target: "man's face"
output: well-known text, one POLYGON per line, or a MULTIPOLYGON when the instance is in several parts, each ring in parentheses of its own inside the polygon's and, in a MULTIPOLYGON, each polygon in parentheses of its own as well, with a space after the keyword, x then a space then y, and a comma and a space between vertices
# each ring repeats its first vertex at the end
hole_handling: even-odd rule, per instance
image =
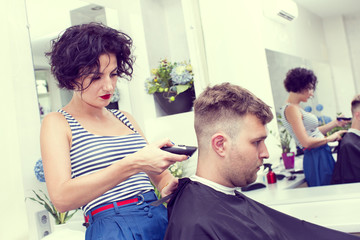
POLYGON ((240 126, 238 136, 230 140, 231 141, 228 158, 226 159, 225 166, 226 171, 224 173, 229 187, 242 187, 254 182, 257 177, 257 173, 260 167, 263 163, 263 159, 269 158, 269 154, 264 142, 267 136, 267 129, 256 116, 249 114, 239 121, 240 126))

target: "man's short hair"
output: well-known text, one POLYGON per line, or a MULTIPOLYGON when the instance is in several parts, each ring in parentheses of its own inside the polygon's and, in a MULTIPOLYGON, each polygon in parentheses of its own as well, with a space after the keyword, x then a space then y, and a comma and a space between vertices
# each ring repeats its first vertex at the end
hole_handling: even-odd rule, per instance
POLYGON ((356 95, 358 96, 355 96, 351 103, 351 109, 353 116, 354 114, 358 109, 359 111, 360 105, 360 95, 356 95))
POLYGON ((219 130, 223 131, 231 137, 238 132, 234 128, 238 127, 238 120, 248 114, 251 114, 257 117, 264 125, 268 123, 273 119, 273 115, 269 106, 256 96, 246 89, 239 86, 228 83, 224 83, 211 87, 207 87, 198 97, 194 102, 195 128, 199 145, 201 137, 209 140, 212 134, 219 130))

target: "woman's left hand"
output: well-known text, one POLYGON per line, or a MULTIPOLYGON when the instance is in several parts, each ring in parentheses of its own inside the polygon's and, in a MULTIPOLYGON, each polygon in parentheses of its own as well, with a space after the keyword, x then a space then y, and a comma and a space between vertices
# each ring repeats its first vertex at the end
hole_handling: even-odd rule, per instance
POLYGON ((175 191, 178 185, 178 178, 174 178, 176 177, 172 178, 170 182, 169 182, 162 188, 161 192, 161 196, 164 197, 171 194, 174 190, 175 191))

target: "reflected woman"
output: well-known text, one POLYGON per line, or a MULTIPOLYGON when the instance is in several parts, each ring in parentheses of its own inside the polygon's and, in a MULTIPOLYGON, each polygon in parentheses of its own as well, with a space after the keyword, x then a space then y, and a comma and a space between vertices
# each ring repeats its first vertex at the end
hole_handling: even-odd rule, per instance
POLYGON ((133 58, 131 53, 132 41, 128 35, 100 24, 91 23, 69 27, 58 39, 52 42, 52 51, 46 54, 50 57, 51 71, 57 80, 59 87, 73 90, 73 96, 70 102, 57 112, 49 113, 43 120, 41 130, 41 150, 47 187, 51 200, 59 211, 64 212, 81 207, 90 224, 86 232, 86 239, 162 239, 167 226, 167 216, 165 207, 161 205, 157 207, 151 206, 151 202, 157 200, 151 180, 164 197, 169 194, 177 187, 177 181, 167 169, 173 162, 186 160, 188 156, 172 154, 161 150, 162 146, 173 146, 168 139, 152 144, 148 144, 139 126, 130 114, 123 111, 106 109, 114 92, 118 77, 131 78, 133 70, 133 58))
POLYGON ((311 69, 300 68, 294 68, 289 70, 284 81, 285 88, 289 94, 285 105, 280 109, 281 121, 286 129, 294 139, 297 146, 304 150, 303 167, 306 181, 309 187, 314 186, 329 185, 331 180, 335 162, 332 155, 328 142, 332 142, 340 140, 345 130, 338 131, 326 137, 327 132, 338 126, 345 126, 349 121, 340 121, 334 120, 322 126, 318 126, 318 120, 315 115, 307 112, 300 107, 300 102, 305 102, 312 97, 317 83, 317 78, 311 69))

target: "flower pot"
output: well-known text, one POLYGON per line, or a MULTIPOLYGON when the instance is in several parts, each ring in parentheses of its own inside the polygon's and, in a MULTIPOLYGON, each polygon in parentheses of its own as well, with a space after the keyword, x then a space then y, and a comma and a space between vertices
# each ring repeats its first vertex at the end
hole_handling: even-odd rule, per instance
POLYGON ((155 92, 154 95, 155 100, 157 103, 166 114, 170 115, 185 112, 187 112, 191 110, 193 105, 193 101, 195 100, 195 93, 193 88, 191 88, 176 96, 176 97, 175 101, 171 102, 170 103, 167 97, 171 96, 173 95, 167 95, 170 93, 163 93, 155 92))
POLYGON ((86 230, 87 229, 83 226, 83 222, 79 221, 71 221, 61 224, 54 224, 53 229, 53 231, 61 231, 65 229, 69 229, 69 230, 85 232, 86 230))
POLYGON ((285 168, 286 169, 290 169, 294 168, 295 153, 293 152, 289 152, 287 153, 282 153, 282 157, 285 168))
POLYGON ((55 224, 53 227, 53 231, 57 231, 65 229, 68 229, 70 224, 66 223, 62 223, 64 224, 55 224))

